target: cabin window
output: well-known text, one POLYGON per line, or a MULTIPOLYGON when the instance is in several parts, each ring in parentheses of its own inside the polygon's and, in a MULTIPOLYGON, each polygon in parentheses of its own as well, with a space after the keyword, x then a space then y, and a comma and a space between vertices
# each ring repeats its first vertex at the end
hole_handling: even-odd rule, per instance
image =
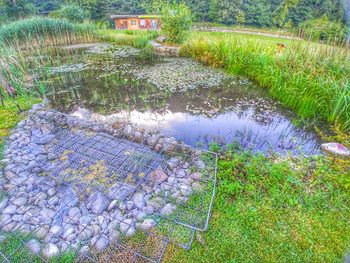
POLYGON ((131 25, 134 25, 132 26, 136 25, 136 20, 131 20, 131 25))
POLYGON ((146 22, 145 19, 141 19, 140 22, 140 26, 146 26, 146 22))

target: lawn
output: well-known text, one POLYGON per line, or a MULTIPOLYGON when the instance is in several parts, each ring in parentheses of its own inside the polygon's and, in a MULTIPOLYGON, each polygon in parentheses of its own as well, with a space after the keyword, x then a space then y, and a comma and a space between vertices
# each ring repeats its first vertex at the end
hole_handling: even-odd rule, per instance
POLYGON ((267 157, 246 152, 240 153, 228 153, 219 161, 218 182, 218 189, 214 205, 213 215, 207 232, 197 234, 196 239, 191 250, 187 251, 171 246, 165 256, 165 262, 343 262, 350 245, 350 225, 348 224, 350 217, 349 167, 345 168, 333 167, 330 173, 322 175, 329 162, 321 157, 307 159, 267 157))

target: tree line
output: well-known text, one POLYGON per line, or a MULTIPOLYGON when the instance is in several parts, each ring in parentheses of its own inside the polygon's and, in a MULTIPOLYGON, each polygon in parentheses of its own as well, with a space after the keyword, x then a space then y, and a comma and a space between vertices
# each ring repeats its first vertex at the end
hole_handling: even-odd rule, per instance
MULTIPOLYGON (((212 22, 230 25, 235 24, 250 26, 261 27, 294 28, 302 26, 306 28, 311 27, 315 27, 324 29, 329 28, 328 31, 337 31, 333 34, 346 34, 347 29, 346 22, 346 4, 347 0, 185 0, 184 2, 190 7, 194 20, 198 22, 212 22)), ((44 15, 59 9, 64 5, 77 5, 84 11, 87 18, 97 21, 107 21, 110 14, 140 14, 150 12, 147 8, 149 0, 0 0, 0 16, 3 21, 13 20, 33 15, 44 15)))

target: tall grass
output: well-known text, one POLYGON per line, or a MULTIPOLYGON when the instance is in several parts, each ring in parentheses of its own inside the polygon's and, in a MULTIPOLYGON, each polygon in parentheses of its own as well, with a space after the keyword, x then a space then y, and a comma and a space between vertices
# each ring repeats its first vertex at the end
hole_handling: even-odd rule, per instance
POLYGON ((5 47, 20 48, 36 47, 40 46, 55 45, 86 41, 90 41, 94 39, 94 26, 90 24, 75 24, 68 21, 50 18, 38 17, 28 19, 20 20, 0 27, 0 45, 5 47))
POLYGON ((244 75, 256 81, 261 85, 269 88, 271 95, 296 112, 303 118, 313 118, 333 123, 339 123, 344 130, 350 130, 350 68, 349 53, 346 49, 317 44, 303 41, 288 41, 286 49, 281 52, 277 52, 276 39, 272 40, 265 38, 261 39, 233 34, 211 33, 196 33, 183 45, 181 51, 183 55, 192 57, 208 65, 224 68, 230 73, 244 75))

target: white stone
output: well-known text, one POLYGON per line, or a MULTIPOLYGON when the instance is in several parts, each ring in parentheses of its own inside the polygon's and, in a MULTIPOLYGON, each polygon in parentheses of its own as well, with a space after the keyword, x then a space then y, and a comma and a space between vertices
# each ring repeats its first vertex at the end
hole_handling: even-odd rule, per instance
POLYGON ((58 247, 56 247, 58 246, 52 243, 47 243, 49 244, 46 244, 42 252, 43 254, 46 258, 50 258, 56 256, 58 256, 60 252, 58 247))
POLYGON ((29 250, 33 253, 35 254, 39 254, 41 249, 41 245, 39 241, 35 239, 32 239, 28 241, 26 245, 29 250))

